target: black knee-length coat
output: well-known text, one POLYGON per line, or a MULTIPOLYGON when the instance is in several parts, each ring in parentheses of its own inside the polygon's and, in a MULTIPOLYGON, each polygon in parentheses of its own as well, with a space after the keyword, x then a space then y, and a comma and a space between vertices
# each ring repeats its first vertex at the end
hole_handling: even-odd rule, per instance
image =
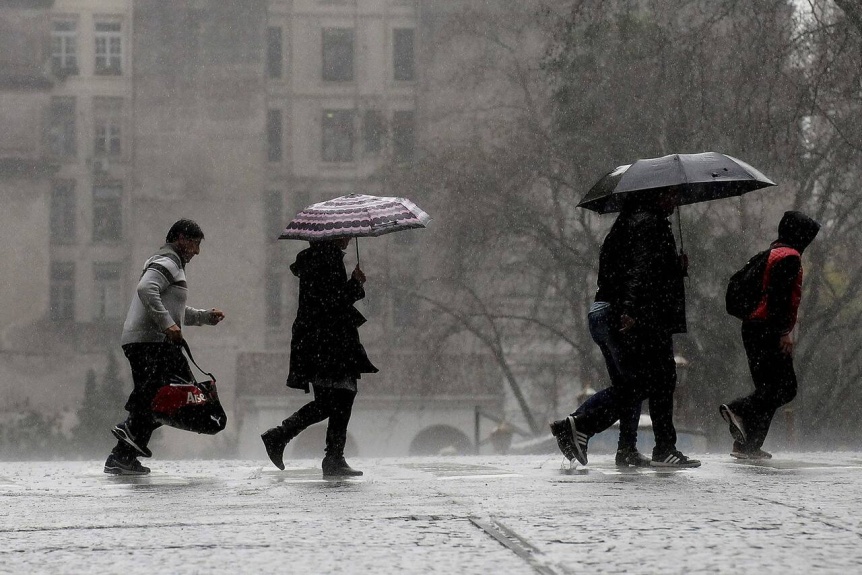
POLYGON ((371 363, 360 340, 358 329, 366 320, 352 304, 365 297, 364 289, 358 281, 347 276, 343 260, 344 252, 332 242, 313 242, 310 247, 299 253, 290 270, 300 281, 298 308, 292 331, 289 375, 287 381, 289 387, 308 391, 310 381, 316 378, 337 379, 348 377, 359 378, 362 373, 375 373, 379 370, 371 363))

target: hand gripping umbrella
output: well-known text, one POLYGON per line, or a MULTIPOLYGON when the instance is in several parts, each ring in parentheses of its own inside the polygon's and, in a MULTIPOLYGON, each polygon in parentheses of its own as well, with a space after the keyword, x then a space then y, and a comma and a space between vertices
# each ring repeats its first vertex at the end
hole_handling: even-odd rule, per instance
MULTIPOLYGON (((409 229, 425 228, 430 220, 430 216, 410 200, 396 197, 382 197, 360 194, 351 194, 314 204, 300 211, 288 224, 278 239, 293 239, 309 241, 353 237, 373 237, 409 229)), ((359 261, 358 240, 355 250, 359 261)))
MULTIPOLYGON (((641 159, 631 164, 617 167, 599 180, 589 191, 577 206, 604 214, 620 211, 627 196, 636 194, 641 197, 646 197, 650 194, 659 194, 671 188, 678 189, 679 206, 741 195, 748 192, 776 184, 754 167, 734 157, 714 152, 705 152, 694 154, 674 154, 657 158, 641 159)), ((681 248, 682 244, 681 226, 677 209, 681 248)))

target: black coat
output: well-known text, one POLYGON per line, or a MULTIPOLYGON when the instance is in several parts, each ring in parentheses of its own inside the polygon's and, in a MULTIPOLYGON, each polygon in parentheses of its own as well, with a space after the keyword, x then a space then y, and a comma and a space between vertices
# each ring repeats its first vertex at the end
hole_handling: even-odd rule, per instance
POLYGON ((686 331, 684 277, 669 220, 660 214, 646 210, 620 213, 601 247, 596 301, 610 302, 616 314, 626 314, 635 319, 640 329, 668 333, 681 333, 686 331))
POLYGON ((366 320, 353 304, 366 296, 362 285, 354 279, 348 279, 343 260, 344 255, 340 248, 331 242, 316 242, 299 254, 289 270, 300 280, 298 311, 292 330, 290 366, 287 386, 308 391, 310 381, 315 378, 340 379, 347 377, 359 378, 361 373, 377 373, 377 369, 369 360, 359 337, 358 329, 366 320))

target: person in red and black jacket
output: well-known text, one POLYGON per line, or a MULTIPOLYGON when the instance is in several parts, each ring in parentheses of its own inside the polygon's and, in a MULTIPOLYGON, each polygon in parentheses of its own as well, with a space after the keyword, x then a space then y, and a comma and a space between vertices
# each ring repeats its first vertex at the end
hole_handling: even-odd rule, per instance
POLYGON ((770 245, 770 252, 764 273, 764 296, 755 311, 742 323, 741 332, 755 389, 753 393, 720 406, 718 410, 727 423, 734 442, 731 455, 741 459, 760 459, 772 457, 762 447, 777 409, 793 400, 797 392, 797 380, 793 365, 793 331, 801 298, 803 274, 801 255, 818 233, 820 225, 808 216, 796 211, 788 211, 783 215, 778 228, 778 239, 770 245))

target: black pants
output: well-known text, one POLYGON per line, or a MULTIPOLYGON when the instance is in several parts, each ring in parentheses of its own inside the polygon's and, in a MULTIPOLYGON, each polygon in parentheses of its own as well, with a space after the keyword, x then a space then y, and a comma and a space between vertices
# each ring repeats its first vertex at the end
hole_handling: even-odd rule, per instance
POLYGON ((571 415, 578 416, 578 429, 591 436, 605 430, 622 417, 631 417, 633 407, 648 398, 655 440, 654 453, 664 453, 675 450, 677 437, 673 420, 673 399, 677 378, 674 359, 672 335, 659 332, 641 330, 636 327, 619 337, 617 355, 621 376, 613 385, 597 393, 590 398, 571 415))
POLYGON ((351 414, 356 392, 352 390, 317 386, 313 386, 314 400, 305 405, 288 418, 283 421, 282 426, 286 432, 289 439, 294 437, 309 426, 320 422, 328 418, 326 438, 326 457, 333 459, 342 459, 347 436, 347 429, 351 414))
MULTIPOLYGON (((130 365, 134 387, 124 407, 129 413, 126 423, 137 444, 143 447, 147 446, 154 430, 161 426, 152 416, 152 401, 160 387, 168 383, 173 376, 178 376, 186 380, 193 379, 193 375, 180 347, 174 344, 167 343, 132 343, 123 346, 123 351, 130 365)), ((112 451, 116 456, 126 459, 136 456, 137 452, 124 442, 119 441, 112 451)))
POLYGON ((797 380, 793 365, 792 355, 783 353, 780 348, 781 334, 759 322, 750 321, 742 324, 742 337, 755 390, 747 396, 736 399, 728 404, 731 410, 741 418, 747 437, 745 449, 754 450, 761 448, 767 436, 775 411, 795 398, 797 391, 797 380))

